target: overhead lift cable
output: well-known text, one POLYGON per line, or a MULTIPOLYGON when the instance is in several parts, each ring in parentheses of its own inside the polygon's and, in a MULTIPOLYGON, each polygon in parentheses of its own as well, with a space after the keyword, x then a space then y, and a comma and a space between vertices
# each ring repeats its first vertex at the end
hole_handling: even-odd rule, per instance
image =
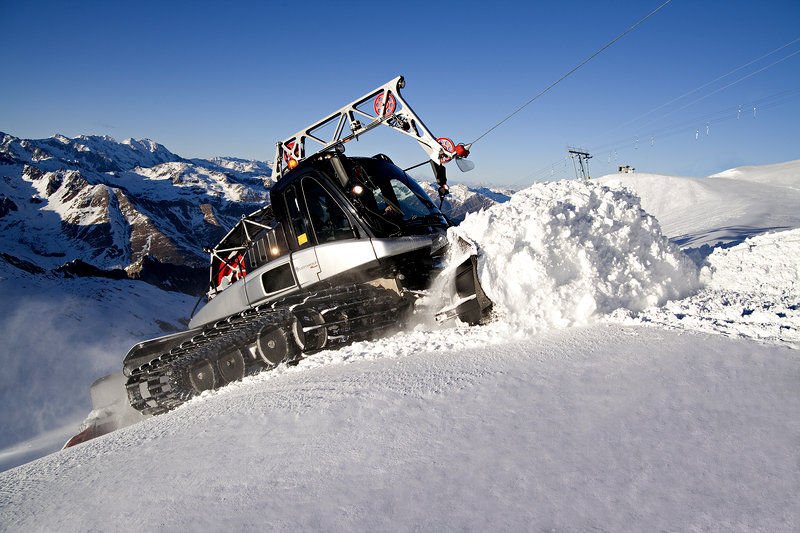
MULTIPOLYGON (((609 133, 628 125, 688 96, 694 94, 703 89, 794 44, 800 42, 800 36, 773 50, 689 91, 634 118, 607 131, 609 133)), ((726 121, 731 118, 728 108, 705 116, 689 119, 690 124, 676 124, 669 126, 663 126, 651 132, 646 132, 652 146, 656 138, 670 137, 678 133, 694 129, 697 122, 713 122, 726 121)), ((653 124, 704 99, 754 76, 800 53, 799 49, 755 71, 745 75, 705 95, 698 98, 679 108, 644 123, 640 128, 653 124)), ((798 89, 790 89, 758 100, 748 104, 754 109, 768 109, 781 104, 786 100, 795 97, 798 89)), ((598 152, 606 154, 614 152, 619 148, 635 146, 637 136, 627 138, 597 146, 592 148, 592 152, 598 152)), ((517 183, 521 184, 554 176, 551 170, 561 163, 562 159, 534 171, 530 177, 517 183), (549 172, 549 176, 545 176, 545 172, 549 172)), ((734 109, 736 119, 741 115, 742 105, 734 109)))
POLYGON ((650 125, 675 113, 683 110, 703 100, 728 88, 752 77, 796 55, 800 54, 800 49, 792 53, 777 60, 757 70, 739 78, 709 93, 699 97, 680 107, 666 113, 643 124, 640 128, 650 125))
MULTIPOLYGON (((700 123, 713 123, 740 118, 742 108, 749 109, 753 108, 768 109, 775 107, 800 96, 800 88, 794 88, 776 93, 759 99, 728 107, 712 112, 703 114, 685 119, 673 124, 662 126, 650 131, 641 131, 639 137, 645 136, 651 138, 663 138, 679 132, 692 130, 700 123)), ((633 145, 637 136, 630 136, 600 145, 590 147, 591 151, 597 153, 606 153, 615 149, 633 145)))
MULTIPOLYGON (((696 116, 671 125, 663 126, 644 135, 632 136, 602 145, 590 147, 590 151, 597 156, 603 156, 616 161, 618 150, 635 147, 637 143, 637 138, 649 140, 649 145, 654 146, 658 140, 669 138, 679 134, 697 130, 700 123, 706 127, 740 118, 742 108, 764 110, 772 109, 800 97, 800 87, 786 90, 752 101, 696 116)), ((565 166, 565 162, 568 158, 563 157, 530 173, 524 178, 508 186, 512 189, 518 189, 540 180, 551 180, 557 178, 569 178, 569 173, 565 166)))
MULTIPOLYGON (((712 123, 724 122, 734 118, 739 119, 742 113, 743 103, 731 111, 729 108, 684 121, 680 123, 661 127, 646 134, 652 147, 656 139, 671 137, 677 134, 692 130, 700 131, 697 127, 697 122, 703 122, 707 131, 712 123)), ((724 74, 654 108, 607 131, 607 134, 629 125, 693 94, 735 73, 800 42, 800 36, 724 74)), ((652 119, 639 126, 639 129, 657 122, 704 99, 754 76, 800 53, 799 49, 755 71, 745 75, 717 89, 657 118, 652 119)), ((795 98, 799 89, 789 89, 752 102, 747 104, 753 111, 773 108, 782 104, 787 100, 795 98)), ((551 179, 565 173, 560 167, 565 159, 562 158, 533 172, 526 178, 516 183, 512 187, 543 179, 551 179), (560 171, 556 171, 557 166, 560 171)), ((606 143, 592 148, 593 153, 609 154, 614 154, 616 159, 616 150, 638 145, 638 139, 641 135, 606 143)))
MULTIPOLYGON (((646 117, 657 111, 689 96, 725 78, 766 58, 796 43, 800 42, 800 36, 781 46, 726 73, 660 105, 623 123, 616 126, 605 132, 603 136, 630 125, 641 119, 646 117)), ((777 62, 782 61, 790 56, 785 57, 777 62)), ((765 68, 773 67, 774 63, 765 68)), ((742 78, 737 81, 742 81, 746 78, 742 78)), ((757 72, 765 70, 763 69, 757 72)))

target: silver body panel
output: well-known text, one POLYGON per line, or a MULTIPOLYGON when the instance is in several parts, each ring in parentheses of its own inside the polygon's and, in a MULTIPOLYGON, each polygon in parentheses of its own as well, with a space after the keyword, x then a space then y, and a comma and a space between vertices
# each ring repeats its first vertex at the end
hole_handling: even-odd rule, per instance
POLYGON ((291 266, 291 259, 289 255, 286 255, 261 266, 250 274, 248 274, 244 280, 247 297, 250 304, 254 305, 271 298, 275 298, 293 292, 297 289, 297 279, 291 266), (268 276, 270 272, 286 265, 289 265, 289 269, 292 273, 294 283, 289 286, 283 287, 277 290, 268 290, 265 286, 264 281, 264 275, 268 276))
POLYGON ((373 246, 369 239, 354 239, 352 240, 339 241, 323 244, 315 247, 320 267, 319 279, 324 280, 355 269, 373 266, 377 266, 377 258, 373 246))
POLYGON ((306 249, 291 253, 290 255, 295 278, 301 287, 306 287, 320 281, 320 272, 321 270, 315 247, 306 249))
POLYGON ((219 320, 255 305, 270 301, 298 291, 309 288, 315 284, 342 274, 379 266, 381 260, 437 245, 441 237, 424 235, 393 238, 354 239, 332 242, 297 251, 263 265, 234 283, 206 304, 190 321, 189 328, 195 328, 219 320), (285 266, 290 263, 294 280, 294 284, 273 292, 266 291, 263 280, 272 271, 285 266))
POLYGON ((414 251, 434 245, 434 249, 437 249, 434 242, 438 242, 438 236, 423 235, 419 236, 408 236, 392 238, 377 238, 371 239, 372 244, 377 258, 381 259, 395 256, 414 251))
POLYGON ((189 323, 189 328, 191 329, 233 314, 249 307, 249 303, 245 287, 245 279, 240 279, 228 287, 215 298, 210 301, 193 316, 189 323))

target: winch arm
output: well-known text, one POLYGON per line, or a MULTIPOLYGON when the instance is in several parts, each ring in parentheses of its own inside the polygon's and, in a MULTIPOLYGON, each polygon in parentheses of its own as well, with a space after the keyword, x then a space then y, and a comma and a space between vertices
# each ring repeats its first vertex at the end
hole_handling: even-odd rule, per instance
MULTIPOLYGON (((342 147, 346 143, 360 136, 382 124, 416 140, 433 163, 440 166, 452 159, 467 157, 469 148, 462 145, 457 146, 447 138, 436 139, 400 93, 406 83, 401 75, 357 99, 311 125, 299 131, 284 141, 277 143, 275 162, 275 175, 278 180, 301 161, 317 153, 342 147)), ((446 178, 440 182, 439 175, 444 176, 444 172, 437 172, 437 179, 442 187, 446 184, 446 178)))

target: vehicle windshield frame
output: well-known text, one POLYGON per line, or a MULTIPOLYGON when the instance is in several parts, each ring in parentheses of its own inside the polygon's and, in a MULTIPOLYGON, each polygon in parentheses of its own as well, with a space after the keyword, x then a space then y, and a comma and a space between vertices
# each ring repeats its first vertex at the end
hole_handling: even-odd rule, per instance
POLYGON ((352 160, 350 173, 355 185, 365 187, 361 195, 356 195, 367 210, 396 226, 409 226, 420 222, 437 225, 447 225, 446 219, 439 209, 416 180, 391 162, 376 159, 352 160))

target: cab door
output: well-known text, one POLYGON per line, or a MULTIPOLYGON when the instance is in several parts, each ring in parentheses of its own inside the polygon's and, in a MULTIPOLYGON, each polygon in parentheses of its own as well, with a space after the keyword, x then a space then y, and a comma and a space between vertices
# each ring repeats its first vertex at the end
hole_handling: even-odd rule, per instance
POLYGON ((284 197, 294 240, 293 244, 297 249, 292 255, 296 276, 301 287, 347 273, 364 266, 377 264, 377 259, 370 239, 359 233, 351 214, 345 209, 346 201, 337 194, 334 189, 322 175, 310 174, 300 179, 298 183, 286 189, 284 197))
POLYGON ((326 181, 317 176, 307 176, 301 182, 302 192, 308 209, 309 217, 316 245, 315 250, 320 270, 318 275, 321 280, 353 272, 359 269, 377 264, 376 254, 369 238, 360 234, 354 221, 352 213, 348 214, 346 199, 341 195, 326 181))
POLYGON ((296 184, 285 189, 284 200, 290 228, 289 237, 293 242, 289 245, 295 250, 291 255, 291 259, 295 273, 295 277, 300 287, 304 287, 320 281, 320 268, 315 249, 315 239, 305 207, 301 192, 296 184))

